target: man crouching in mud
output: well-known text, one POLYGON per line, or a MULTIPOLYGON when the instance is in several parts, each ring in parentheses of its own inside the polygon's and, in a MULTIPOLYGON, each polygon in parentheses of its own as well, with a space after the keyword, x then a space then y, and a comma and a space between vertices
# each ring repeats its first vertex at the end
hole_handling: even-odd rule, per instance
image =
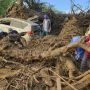
POLYGON ((24 46, 21 40, 22 37, 21 36, 17 31, 10 28, 9 27, 8 39, 10 43, 10 46, 15 45, 19 45, 20 48, 23 48, 24 46))

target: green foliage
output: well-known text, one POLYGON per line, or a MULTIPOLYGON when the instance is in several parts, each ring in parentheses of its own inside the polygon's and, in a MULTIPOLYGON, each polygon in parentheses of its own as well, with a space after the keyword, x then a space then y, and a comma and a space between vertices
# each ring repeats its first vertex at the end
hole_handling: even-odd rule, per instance
POLYGON ((39 6, 42 10, 43 12, 47 12, 49 8, 47 8, 49 7, 44 4, 43 4, 39 6))
POLYGON ((14 0, 1 0, 0 3, 0 16, 6 15, 5 14, 5 13, 9 6, 14 2, 16 1, 14 0))
MULTIPOLYGON (((49 12, 47 11, 51 8, 53 11, 58 12, 55 8, 54 10, 54 7, 50 5, 50 6, 45 4, 48 4, 44 2, 41 2, 41 0, 25 0, 27 1, 23 0, 0 0, 0 16, 4 16, 7 10, 11 5, 17 1, 21 3, 24 1, 29 5, 29 7, 35 10, 41 11, 44 12, 49 12)), ((21 4, 20 3, 20 5, 21 5, 21 4)))

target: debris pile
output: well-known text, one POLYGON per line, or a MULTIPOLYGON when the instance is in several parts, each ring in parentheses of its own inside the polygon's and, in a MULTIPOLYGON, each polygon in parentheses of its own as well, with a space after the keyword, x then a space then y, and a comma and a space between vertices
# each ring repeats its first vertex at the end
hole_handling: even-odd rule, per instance
MULTIPOLYGON (((55 52, 51 54, 54 56, 50 58, 50 54, 45 53, 48 52, 49 48, 51 47, 58 42, 65 42, 66 45, 70 40, 73 34, 74 35, 75 35, 79 33, 82 34, 82 30, 77 26, 75 18, 72 19, 65 23, 61 32, 58 36, 49 35, 43 38, 37 40, 33 40, 27 48, 21 49, 14 47, 3 48, 4 46, 8 44, 8 43, 4 37, 0 42, 0 62, 1 60, 0 67, 1 67, 0 70, 0 89, 3 90, 3 89, 8 90, 18 90, 16 89, 23 90, 30 90, 28 89, 35 90, 53 90, 51 89, 55 90, 59 88, 61 88, 64 90, 73 90, 82 89, 89 90, 88 84, 89 86, 90 80, 89 82, 90 74, 89 76, 90 71, 85 72, 84 74, 80 73, 75 64, 72 60, 72 57, 68 56, 63 56, 60 54, 59 54, 54 57, 55 52), (44 52, 45 56, 43 59, 41 56, 44 52), (65 41, 69 40, 68 41, 68 42, 65 41)), ((53 49, 55 50, 60 50, 57 48, 53 49)), ((57 51, 56 52, 57 55, 57 51)))
POLYGON ((81 13, 77 15, 76 16, 76 17, 78 21, 79 22, 77 22, 80 27, 86 27, 87 28, 90 24, 90 12, 86 12, 88 13, 81 13))
MULTIPOLYGON (((77 19, 69 15, 64 14, 60 14, 56 15, 51 11, 49 12, 53 27, 52 34, 56 34, 59 36, 52 35, 48 35, 43 38, 38 39, 36 40, 32 40, 29 45, 25 48, 21 49, 16 46, 9 47, 5 48, 8 43, 6 37, 1 40, 0 41, 0 90, 59 90, 60 88, 63 90, 90 90, 89 83, 90 85, 90 70, 87 71, 83 73, 82 74, 78 68, 77 69, 76 62, 75 64, 72 57, 69 53, 65 56, 63 56, 60 52, 60 51, 62 47, 61 46, 67 45, 70 41, 71 38, 76 35, 79 34, 83 35, 84 33, 83 24, 78 21, 82 19, 77 19), (70 17, 66 20, 65 19, 66 17, 70 17), (59 43, 59 47, 58 45, 59 43)), ((12 6, 12 7, 8 9, 7 16, 11 17, 15 17, 25 19, 27 19, 32 16, 37 14, 36 12, 32 10, 32 13, 27 10, 24 10, 22 7, 18 6, 12 6)))
POLYGON ((83 34, 84 31, 82 27, 81 29, 77 23, 77 20, 74 16, 72 19, 67 22, 64 23, 63 28, 61 31, 60 35, 59 33, 60 42, 61 40, 64 45, 65 45, 69 43, 71 38, 76 35, 83 35, 84 33, 83 34))
POLYGON ((29 19, 27 18, 31 17, 35 15, 39 15, 39 13, 38 13, 32 9, 28 9, 21 6, 16 5, 12 5, 12 7, 10 7, 7 11, 6 16, 11 17, 25 19, 29 19))

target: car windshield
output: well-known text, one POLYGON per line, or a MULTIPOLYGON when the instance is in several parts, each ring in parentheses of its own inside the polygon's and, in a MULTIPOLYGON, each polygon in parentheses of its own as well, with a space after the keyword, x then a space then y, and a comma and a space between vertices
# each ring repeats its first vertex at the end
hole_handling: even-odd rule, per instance
POLYGON ((10 24, 10 26, 13 26, 19 28, 24 29, 28 24, 18 20, 12 20, 10 24))

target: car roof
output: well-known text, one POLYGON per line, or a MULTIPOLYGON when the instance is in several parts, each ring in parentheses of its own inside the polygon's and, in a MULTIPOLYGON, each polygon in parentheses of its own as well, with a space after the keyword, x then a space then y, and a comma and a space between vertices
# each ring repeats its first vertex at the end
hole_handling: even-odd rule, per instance
POLYGON ((19 32, 24 32, 26 30, 24 29, 23 29, 15 27, 2 24, 0 24, 0 29, 5 30, 3 31, 8 32, 8 29, 11 28, 18 31, 19 32))
POLYGON ((29 24, 29 23, 22 19, 14 18, 7 17, 5 18, 1 18, 0 21, 3 20, 15 20, 20 21, 24 23, 29 24))
POLYGON ((5 18, 1 18, 0 21, 3 20, 15 20, 20 21, 29 25, 34 26, 38 26, 38 24, 33 22, 34 21, 25 21, 24 19, 14 18, 7 17, 5 18))

